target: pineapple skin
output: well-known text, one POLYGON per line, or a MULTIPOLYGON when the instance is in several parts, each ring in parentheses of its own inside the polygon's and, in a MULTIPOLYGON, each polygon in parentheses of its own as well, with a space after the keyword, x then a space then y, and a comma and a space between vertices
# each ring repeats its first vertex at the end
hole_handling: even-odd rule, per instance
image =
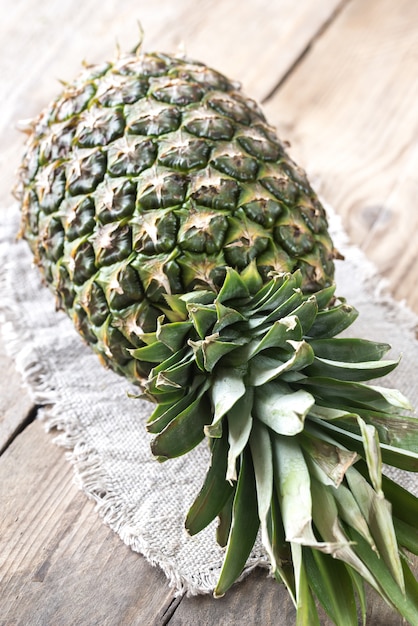
POLYGON ((160 53, 143 53, 139 51, 99 66, 88 66, 32 123, 16 190, 22 212, 21 234, 28 242, 45 279, 57 297, 57 305, 69 314, 79 332, 109 367, 142 385, 145 373, 129 351, 142 345, 141 334, 155 330, 158 317, 165 312, 165 294, 182 294, 197 289, 219 290, 228 266, 241 271, 254 260, 265 282, 271 271, 290 272, 301 269, 303 291, 312 293, 332 283, 337 254, 328 232, 325 212, 303 171, 290 158, 256 103, 244 95, 237 84, 201 63, 160 53))

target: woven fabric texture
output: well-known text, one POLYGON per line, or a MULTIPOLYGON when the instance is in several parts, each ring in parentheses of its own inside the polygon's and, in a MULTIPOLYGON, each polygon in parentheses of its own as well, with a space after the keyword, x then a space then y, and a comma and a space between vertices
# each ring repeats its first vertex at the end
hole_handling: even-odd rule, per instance
MULTIPOLYGON (((64 313, 55 311, 54 297, 41 283, 38 270, 32 266, 31 255, 25 242, 16 240, 19 218, 16 206, 1 210, 0 250, 1 308, 3 334, 36 404, 41 406, 40 415, 48 428, 59 431, 56 442, 68 449, 78 486, 97 503, 98 513, 123 541, 165 572, 171 585, 181 592, 192 594, 210 592, 215 587, 224 553, 216 544, 214 523, 196 537, 189 537, 184 530, 185 515, 200 487, 208 466, 209 456, 205 443, 184 457, 160 464, 150 455, 150 438, 145 429, 145 422, 151 411, 150 403, 130 396, 139 392, 117 375, 103 368, 96 357, 82 341, 64 313)), ((328 209, 334 241, 347 260, 338 263, 336 278, 338 295, 343 296, 360 311, 359 318, 350 330, 351 335, 391 343, 393 355, 402 354, 401 364, 385 381, 385 385, 396 386, 418 407, 418 379, 415 365, 418 359, 417 317, 386 294, 384 285, 360 250, 349 244, 333 212, 328 209)), ((392 470, 391 475, 418 496, 418 476, 392 470)), ((246 573, 256 565, 268 565, 261 544, 257 543, 247 565, 246 573)))

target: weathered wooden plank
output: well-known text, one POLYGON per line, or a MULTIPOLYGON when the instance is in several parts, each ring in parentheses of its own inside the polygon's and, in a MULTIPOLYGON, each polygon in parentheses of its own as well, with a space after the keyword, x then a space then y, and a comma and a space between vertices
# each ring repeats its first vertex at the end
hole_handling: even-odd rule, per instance
MULTIPOLYGON (((284 586, 269 578, 263 570, 257 569, 244 580, 230 589, 225 597, 215 601, 211 596, 202 596, 182 599, 169 622, 170 626, 193 626, 197 623, 201 626, 237 626, 243 623, 250 624, 262 624, 266 626, 289 626, 295 623, 296 612, 287 592, 284 586)), ((401 616, 391 607, 386 604, 370 587, 367 591, 367 623, 373 626, 404 626, 404 622, 401 616)), ((318 611, 320 618, 321 626, 331 626, 335 624, 319 606, 318 611)), ((418 559, 414 558, 415 571, 417 571, 418 559)))
POLYGON ((0 333, 0 454, 19 431, 27 421, 33 408, 33 404, 26 389, 22 385, 21 377, 16 370, 14 363, 11 357, 6 354, 3 340, 0 333))
POLYGON ((209 2, 199 4, 199 10, 188 16, 182 25, 181 34, 186 49, 190 56, 204 61, 242 83, 249 96, 262 101, 283 78, 328 21, 332 19, 335 13, 347 0, 277 0, 262 0, 241 2, 238 6, 234 0, 220 2, 213 0, 209 2))
POLYGON ((295 622, 296 612, 285 587, 267 576, 266 570, 256 569, 243 581, 233 586, 223 598, 215 600, 210 595, 187 598, 183 598, 169 622, 169 626, 191 626, 195 624, 202 626, 232 626, 240 624, 263 624, 267 626, 289 626, 295 622))
POLYGON ((175 3, 165 0, 157 0, 153 2, 128 0, 116 11, 113 1, 94 0, 81 6, 73 0, 64 0, 58 4, 50 0, 41 4, 27 1, 24 5, 7 0, 3 3, 0 33, 3 44, 8 53, 0 62, 7 100, 3 104, 5 112, 0 123, 0 127, 5 128, 18 112, 24 117, 36 114, 45 103, 44 98, 53 98, 57 89, 56 79, 70 80, 78 71, 82 59, 92 62, 102 62, 114 52, 115 44, 119 42, 122 50, 131 49, 138 42, 140 21, 145 33, 145 46, 171 52, 180 51, 184 44, 188 53, 251 85, 254 97, 262 98, 277 84, 344 0, 302 0, 296 5, 289 0, 279 0, 273 3, 266 0, 250 0, 240 6, 238 12, 236 1, 207 0, 198 4, 190 0, 179 0, 175 3), (32 50, 36 41, 36 55, 32 50))
POLYGON ((407 298, 410 305, 418 311, 418 294, 413 288, 418 279, 415 236, 417 220, 416 201, 416 154, 418 142, 418 112, 416 104, 418 97, 418 3, 410 0, 400 0, 395 3, 390 0, 352 0, 340 13, 333 24, 316 43, 279 91, 265 107, 270 120, 278 126, 281 135, 292 142, 292 154, 317 182, 320 192, 339 212, 353 241, 361 246, 389 280, 395 294, 407 298))
POLYGON ((143 557, 133 552, 107 527, 103 524, 94 508, 94 503, 86 498, 73 484, 73 471, 61 448, 51 444, 51 435, 46 435, 40 423, 35 422, 25 429, 0 458, 0 577, 1 599, 0 625, 39 626, 73 625, 86 626, 132 626, 164 623, 164 615, 170 606, 173 596, 162 571, 149 565, 143 557))
POLYGON ((405 299, 414 310, 418 313, 418 246, 417 242, 418 224, 418 210, 417 206, 418 190, 418 133, 415 137, 415 150, 412 146, 405 158, 405 166, 398 179, 394 181, 393 189, 387 198, 386 205, 379 211, 368 234, 363 243, 363 247, 367 254, 376 262, 383 273, 389 278, 392 292, 397 299, 405 299))

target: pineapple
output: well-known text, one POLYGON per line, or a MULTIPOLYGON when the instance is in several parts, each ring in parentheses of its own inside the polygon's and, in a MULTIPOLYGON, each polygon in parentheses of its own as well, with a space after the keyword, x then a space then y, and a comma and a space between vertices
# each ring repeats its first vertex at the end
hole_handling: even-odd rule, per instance
POLYGON ((409 569, 403 548, 418 554, 418 500, 381 473, 382 462, 418 472, 418 424, 406 399, 397 391, 364 383, 389 373, 398 361, 383 359, 390 346, 365 340, 336 337, 356 319, 357 311, 334 295, 334 260, 339 257, 328 232, 325 212, 302 170, 291 159, 256 103, 243 94, 238 85, 202 63, 161 53, 145 53, 140 49, 99 66, 88 66, 32 124, 16 190, 22 213, 21 235, 28 241, 42 274, 78 330, 105 364, 138 385, 154 407, 146 428, 155 435, 151 449, 160 462, 186 453, 206 438, 213 456, 206 478, 185 520, 189 534, 197 533, 218 517, 217 539, 225 548, 225 560, 214 595, 222 596, 241 573, 259 530, 275 577, 286 585, 297 608, 298 623, 319 624, 316 603, 320 602, 337 625, 357 624, 356 596, 365 618, 364 581, 371 585, 412 624, 418 624, 418 586, 409 569))

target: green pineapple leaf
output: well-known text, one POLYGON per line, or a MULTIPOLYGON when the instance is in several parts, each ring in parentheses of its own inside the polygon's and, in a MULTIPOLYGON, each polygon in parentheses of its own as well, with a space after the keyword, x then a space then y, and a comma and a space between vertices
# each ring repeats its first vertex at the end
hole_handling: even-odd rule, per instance
POLYGON ((322 339, 334 337, 350 326, 358 316, 358 312, 353 307, 343 302, 342 303, 327 310, 321 311, 320 309, 315 321, 311 327, 309 332, 309 336, 315 338, 322 339))
POLYGON ((405 584, 405 591, 402 590, 394 579, 387 565, 383 562, 358 533, 353 528, 348 531, 354 543, 356 552, 364 562, 367 562, 369 568, 378 584, 380 592, 387 601, 413 626, 418 626, 418 584, 404 558, 401 559, 402 573, 405 584))
POLYGON ((250 455, 246 452, 243 456, 233 505, 231 529, 229 534, 225 557, 220 575, 214 593, 214 597, 222 597, 241 574, 255 541, 259 526, 259 520, 257 506, 257 496, 253 465, 250 455))
POLYGON ((352 338, 338 337, 329 339, 317 339, 310 340, 310 344, 314 351, 317 357, 330 360, 334 362, 343 361, 351 363, 367 362, 372 361, 380 361, 383 356, 391 349, 388 344, 373 342, 368 340, 352 338))
POLYGON ((346 565, 340 561, 332 557, 317 550, 313 550, 306 548, 304 551, 304 558, 306 565, 308 576, 309 585, 323 607, 334 623, 340 626, 357 626, 358 622, 357 617, 357 608, 353 585, 353 580, 346 565))
POLYGON ((154 455, 161 461, 180 456, 192 449, 204 438, 204 428, 210 419, 211 412, 209 402, 205 392, 208 386, 204 385, 195 400, 173 418, 161 432, 156 436, 151 445, 151 449, 154 455))
POLYGON ((185 525, 186 529, 190 535, 195 535, 208 525, 224 508, 234 491, 234 487, 226 479, 228 451, 228 439, 224 436, 213 440, 211 452, 211 462, 205 480, 199 493, 194 502, 190 508, 186 518, 185 525))
POLYGON ((227 412, 228 434, 228 440, 229 446, 226 476, 227 481, 237 481, 237 476, 236 469, 237 461, 243 451, 247 445, 250 435, 253 430, 254 421, 252 417, 253 401, 253 391, 250 387, 243 396, 239 398, 232 408, 227 412))

